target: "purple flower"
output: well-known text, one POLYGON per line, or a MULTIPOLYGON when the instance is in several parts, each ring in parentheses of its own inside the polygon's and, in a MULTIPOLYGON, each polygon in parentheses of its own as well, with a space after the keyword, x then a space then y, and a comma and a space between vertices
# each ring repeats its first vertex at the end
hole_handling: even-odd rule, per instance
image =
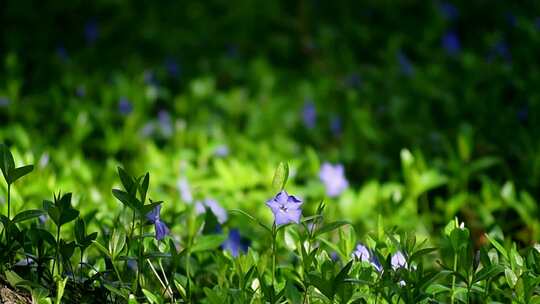
POLYGON ((326 190, 327 195, 330 197, 335 197, 341 194, 344 190, 348 188, 348 182, 344 174, 344 169, 343 165, 339 164, 333 165, 327 162, 322 165, 320 170, 319 175, 320 180, 324 183, 326 190))
POLYGON ((133 109, 133 107, 130 101, 126 98, 125 97, 121 97, 119 101, 118 106, 119 112, 123 115, 127 115, 131 113, 133 109))
POLYGON ((383 268, 378 259, 375 255, 372 255, 370 261, 371 265, 377 270, 375 271, 382 272, 383 270, 383 268))
POLYGON ((353 257, 361 261, 368 262, 370 261, 370 257, 371 255, 368 248, 362 244, 360 242, 353 253, 353 257))
POLYGON ((407 266, 408 265, 406 260, 405 257, 401 251, 397 251, 391 258, 391 265, 394 270, 396 270, 399 268, 406 268, 407 266))
POLYGON ((198 214, 202 214, 206 212, 206 208, 209 208, 211 212, 215 215, 217 219, 220 224, 224 224, 228 219, 228 215, 226 210, 222 207, 220 206, 218 202, 212 199, 206 199, 202 202, 198 201, 195 205, 196 213, 198 214))
POLYGON ((456 32, 452 31, 448 31, 442 38, 442 45, 443 47, 450 56, 455 56, 459 54, 461 48, 459 38, 456 32))
POLYGON ((406 76, 412 76, 414 73, 414 68, 406 54, 401 51, 399 51, 397 55, 397 59, 400 67, 401 72, 406 76))
POLYGON ((46 223, 48 219, 48 215, 42 214, 44 215, 40 215, 38 218, 39 222, 41 225, 45 225, 45 223, 46 223))
POLYGON ((242 239, 240 233, 238 229, 231 229, 229 232, 228 239, 223 242, 222 246, 224 250, 226 250, 230 251, 230 252, 233 257, 237 257, 238 256, 240 252, 246 252, 247 250, 248 245, 246 243, 242 242, 242 239))
POLYGON ((316 119, 316 115, 317 117, 315 105, 311 100, 310 102, 309 100, 305 102, 302 112, 303 120, 307 128, 311 129, 315 127, 316 119))
POLYGON ((302 213, 301 207, 303 203, 302 201, 293 195, 289 196, 284 189, 273 198, 267 201, 266 204, 272 211, 274 215, 276 225, 280 225, 289 223, 293 222, 296 223, 300 223, 300 220, 302 213))
POLYGON ((191 190, 191 188, 186 178, 182 178, 177 182, 177 186, 181 195, 181 199, 185 202, 187 203, 191 203, 193 200, 193 196, 191 190))
POLYGON ((166 70, 170 77, 177 78, 180 76, 180 68, 177 62, 174 58, 170 57, 166 58, 164 64, 166 70))
POLYGON ((49 162, 50 158, 49 154, 46 151, 45 154, 44 152, 40 158, 39 163, 39 167, 43 168, 46 167, 49 162))
POLYGON ((223 144, 218 146, 217 146, 214 151, 214 155, 218 157, 225 157, 229 155, 229 149, 227 145, 223 144))
POLYGON ((334 136, 338 136, 341 134, 342 128, 342 122, 339 116, 333 116, 330 122, 330 129, 332 133, 334 136))
POLYGON ((76 95, 81 98, 84 97, 85 97, 86 93, 86 89, 84 85, 79 85, 78 87, 77 85, 76 91, 76 95))
POLYGON ((60 60, 65 62, 66 61, 70 58, 69 57, 68 53, 66 49, 63 45, 59 45, 56 50, 57 55, 60 60))
POLYGON ((9 105, 10 101, 7 97, 1 96, 0 97, 0 107, 7 107, 9 105))
POLYGON ((442 2, 438 4, 438 9, 440 13, 445 19, 450 20, 455 20, 459 15, 459 11, 456 6, 449 2, 442 2))
POLYGON ((173 131, 172 122, 171 117, 168 111, 164 110, 160 110, 158 114, 158 119, 161 132, 163 136, 168 138, 172 135, 173 131))
POLYGON ((150 212, 146 215, 147 219, 153 224, 154 224, 155 230, 155 237, 158 241, 164 238, 169 232, 169 228, 161 221, 160 216, 161 205, 158 205, 150 212))
POLYGON ((97 21, 94 19, 90 19, 85 25, 84 29, 84 33, 87 44, 93 44, 98 39, 99 35, 99 30, 97 21))

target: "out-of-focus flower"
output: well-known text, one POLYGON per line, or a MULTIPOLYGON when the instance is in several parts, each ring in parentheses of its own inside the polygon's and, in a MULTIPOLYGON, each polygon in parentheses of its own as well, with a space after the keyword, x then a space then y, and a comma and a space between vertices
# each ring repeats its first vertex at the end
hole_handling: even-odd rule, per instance
POLYGON ((231 254, 233 257, 237 257, 240 253, 241 252, 246 252, 248 247, 248 245, 244 242, 242 242, 242 239, 240 233, 238 229, 231 229, 229 232, 228 238, 224 242, 222 246, 224 250, 228 250, 231 254))
POLYGON ((86 96, 86 89, 84 85, 79 85, 78 87, 77 85, 76 91, 76 95, 81 98, 86 96))
POLYGON ((334 136, 338 136, 341 135, 342 127, 342 122, 340 117, 338 116, 334 116, 331 118, 330 125, 330 129, 332 133, 334 136))
POLYGON ((172 135, 173 131, 172 120, 170 115, 168 111, 164 110, 160 110, 158 114, 158 120, 161 132, 164 137, 168 138, 172 135))
POLYGON ((302 112, 302 115, 305 126, 310 129, 314 128, 316 123, 316 117, 317 115, 315 105, 312 101, 308 100, 307 100, 304 105, 302 112))
POLYGON ((214 151, 214 155, 218 157, 225 157, 229 155, 229 149, 227 145, 223 144, 218 146, 217 146, 214 151))
POLYGON ((361 87, 362 83, 362 80, 359 74, 355 72, 353 72, 346 77, 345 81, 345 85, 352 88, 357 88, 361 87))
POLYGON ((69 60, 69 56, 67 51, 65 47, 63 45, 59 45, 56 50, 56 53, 58 57, 60 60, 65 62, 65 61, 69 60))
POLYGON ((206 212, 206 208, 209 208, 211 212, 215 215, 217 219, 220 224, 224 224, 228 219, 228 215, 227 212, 216 200, 212 199, 205 199, 204 201, 200 202, 200 201, 196 203, 195 207, 196 211, 197 214, 201 214, 206 212))
POLYGON ((141 131, 141 135, 144 137, 149 137, 153 135, 155 131, 155 125, 153 121, 148 121, 150 122, 145 123, 141 131))
POLYGON ((157 80, 155 74, 152 70, 145 70, 143 74, 144 83, 148 85, 155 85, 157 84, 157 80))
POLYGON ((407 266, 408 265, 405 257, 401 251, 397 251, 391 258, 391 265, 394 270, 396 270, 400 268, 406 268, 407 266))
POLYGON ((303 203, 301 200, 292 195, 288 195, 288 194, 284 189, 273 198, 267 201, 266 204, 272 211, 274 215, 275 223, 277 225, 287 224, 292 222, 296 223, 300 223, 300 219, 302 214, 302 210, 301 207, 303 203))
POLYGON ((400 68, 401 72, 406 76, 412 76, 414 73, 414 69, 409 59, 405 53, 401 51, 400 50, 397 54, 397 58, 400 68))
POLYGON ((154 224, 155 230, 155 237, 158 241, 163 239, 169 232, 169 228, 161 221, 160 216, 161 205, 157 205, 151 212, 146 215, 147 219, 153 224, 154 224))
POLYGON ((97 21, 94 19, 90 19, 85 25, 84 29, 84 33, 87 44, 94 44, 98 38, 99 36, 99 29, 97 21))
POLYGON ((3 96, 0 96, 0 107, 7 107, 9 105, 10 101, 7 97, 3 96))
POLYGON ((125 97, 121 97, 118 103, 118 109, 121 115, 127 115, 131 113, 133 109, 133 107, 130 101, 125 97))
POLYGON ((178 78, 180 75, 180 67, 176 60, 174 58, 170 57, 166 58, 164 63, 166 72, 172 77, 174 78, 178 78))
POLYGON ((49 162, 50 157, 48 153, 44 152, 40 158, 39 163, 39 167, 42 168, 46 167, 49 162))
POLYGON ((508 44, 503 40, 499 40, 498 42, 494 44, 489 53, 487 57, 487 62, 492 62, 495 58, 499 57, 507 61, 511 61, 511 54, 509 50, 508 44))
POLYGON ((458 55, 461 49, 460 41, 458 36, 456 32, 452 31, 448 31, 442 38, 442 45, 443 47, 450 56, 454 56, 458 55))
POLYGON ((440 13, 445 19, 449 20, 453 20, 457 19, 459 15, 459 11, 455 5, 449 2, 440 2, 437 7, 440 13))
POLYGON ((43 225, 47 222, 48 218, 48 216, 49 215, 43 214, 39 216, 38 219, 40 224, 43 225))
POLYGON ((187 203, 191 203, 193 200, 193 196, 191 190, 191 188, 186 178, 182 178, 177 182, 177 186, 180 193, 181 197, 182 200, 187 203))
POLYGON ((342 164, 333 165, 329 163, 323 163, 320 170, 319 175, 320 180, 325 184, 326 194, 330 197, 335 197, 341 194, 349 185, 344 173, 344 168, 342 164))

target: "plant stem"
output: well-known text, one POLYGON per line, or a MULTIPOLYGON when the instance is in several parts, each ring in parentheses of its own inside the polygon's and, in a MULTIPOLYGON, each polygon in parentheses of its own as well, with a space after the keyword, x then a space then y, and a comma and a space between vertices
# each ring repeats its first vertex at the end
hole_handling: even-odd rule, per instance
POLYGON ((60 274, 60 269, 59 252, 59 246, 60 230, 60 226, 58 226, 57 229, 56 246, 56 258, 53 262, 53 265, 51 273, 54 275, 54 273, 56 262, 58 262, 59 266, 58 265, 59 272, 60 274))
POLYGON ((137 274, 137 278, 136 291, 141 287, 140 280, 142 272, 143 260, 142 261, 143 249, 143 218, 141 215, 139 226, 140 224, 139 231, 139 243, 138 258, 137 269, 138 267, 137 274))
POLYGON ((124 285, 124 284, 119 272, 115 263, 115 261, 111 261, 113 268, 122 286, 124 285))
MULTIPOLYGON (((455 285, 456 277, 457 276, 453 275, 452 282, 452 287, 451 304, 455 303, 454 302, 455 292, 455 285)), ((458 256, 455 252, 454 254, 454 261, 453 268, 454 272, 457 272, 457 268, 458 256)))
POLYGON ((277 231, 275 221, 272 227, 272 274, 272 287, 275 291, 275 277, 276 257, 276 237, 277 231))
POLYGON ((8 219, 10 219, 11 221, 10 214, 10 199, 11 187, 10 183, 8 183, 7 200, 8 210, 7 215, 8 219))
POLYGON ((174 303, 174 295, 170 284, 168 280, 162 264, 161 259, 158 259, 158 263, 160 267, 161 272, 162 272, 165 282, 167 286, 168 291, 171 297, 171 299, 174 303))

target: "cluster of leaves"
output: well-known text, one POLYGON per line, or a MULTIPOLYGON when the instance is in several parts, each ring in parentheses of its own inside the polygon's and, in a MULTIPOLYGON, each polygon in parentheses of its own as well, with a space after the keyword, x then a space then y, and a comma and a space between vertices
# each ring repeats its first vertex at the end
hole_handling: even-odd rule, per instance
MULTIPOLYGON (((384 229, 384 217, 379 216, 377 230, 366 235, 359 244, 354 227, 347 221, 328 222, 325 216, 327 207, 322 201, 312 215, 305 214, 299 222, 271 226, 244 211, 237 210, 237 216, 247 218, 265 242, 260 242, 237 255, 230 252, 222 245, 227 239, 210 207, 202 214, 190 206, 177 215, 181 233, 158 237, 156 219, 152 223, 148 217, 164 203, 147 200, 150 178, 148 173, 136 179, 119 167, 118 173, 124 189, 113 189, 113 195, 124 205, 124 211, 119 214, 115 225, 104 228, 100 239, 97 232, 88 234, 85 222, 92 221, 93 215, 82 217, 72 203, 72 194, 55 195, 53 201, 44 200, 42 209, 21 211, 13 217, 2 216, 2 231, 0 265, 5 280, 15 288, 29 293, 34 303, 72 302, 97 303, 109 302, 188 303, 428 303, 436 302, 473 303, 488 301, 524 303, 540 303, 540 247, 518 249, 515 243, 505 247, 495 235, 485 235, 491 245, 474 249, 469 229, 455 219, 446 224, 440 244, 432 244, 428 239, 418 242, 415 235, 384 229), (74 224, 74 240, 62 234, 61 227, 74 224), (40 216, 48 215, 56 230, 56 238, 49 230, 40 216), (369 258, 355 253, 356 245, 364 247, 369 258), (156 235, 147 232, 149 223, 156 225, 156 235)), ((17 180, 8 172, 16 172, 10 151, 2 144, 2 171, 7 172, 5 182, 17 180)), ((288 166, 282 163, 277 167, 273 182, 275 191, 284 190, 289 174, 288 166)))

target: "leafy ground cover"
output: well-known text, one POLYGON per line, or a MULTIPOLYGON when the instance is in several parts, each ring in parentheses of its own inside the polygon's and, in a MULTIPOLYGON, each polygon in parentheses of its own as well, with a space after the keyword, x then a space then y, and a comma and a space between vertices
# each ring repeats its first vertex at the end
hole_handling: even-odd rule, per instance
POLYGON ((12 0, 0 11, 2 72, 0 76, 0 164, 4 181, 0 185, 0 297, 9 303, 357 303, 540 303, 540 227, 538 203, 540 171, 538 65, 540 8, 534 2, 520 5, 500 2, 488 4, 457 2, 369 1, 362 3, 309 1, 258 3, 238 1, 233 5, 219 1, 143 3, 108 2, 43 4, 12 0))

